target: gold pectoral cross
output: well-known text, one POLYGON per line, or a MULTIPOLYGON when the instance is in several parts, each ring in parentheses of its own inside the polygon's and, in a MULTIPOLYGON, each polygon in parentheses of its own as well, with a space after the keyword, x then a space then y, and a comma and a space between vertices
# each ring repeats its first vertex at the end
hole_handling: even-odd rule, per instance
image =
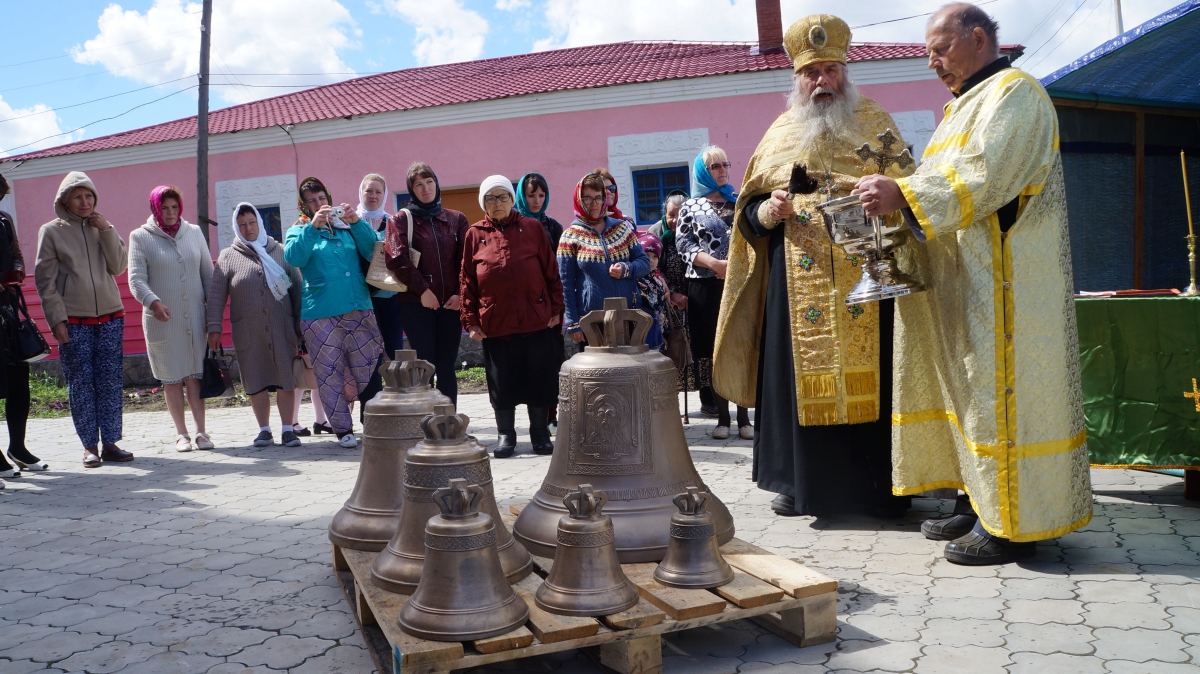
POLYGON ((890 128, 877 136, 881 143, 881 149, 877 151, 871 149, 867 142, 855 152, 865 164, 873 159, 878 165, 878 173, 882 174, 890 164, 895 164, 902 170, 913 164, 914 160, 909 151, 906 147, 898 153, 893 153, 891 149, 898 139, 890 128))
POLYGON ((1183 395, 1186 398, 1192 398, 1195 402, 1195 408, 1197 412, 1200 412, 1200 388, 1197 384, 1197 378, 1192 379, 1193 390, 1190 392, 1184 392, 1183 395))

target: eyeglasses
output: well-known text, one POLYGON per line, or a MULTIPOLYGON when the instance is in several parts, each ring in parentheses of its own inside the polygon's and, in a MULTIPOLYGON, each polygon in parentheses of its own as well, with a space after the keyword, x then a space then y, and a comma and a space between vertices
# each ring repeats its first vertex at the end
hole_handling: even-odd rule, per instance
POLYGON ((581 203, 586 206, 592 204, 599 203, 603 203, 606 197, 602 195, 592 197, 588 196, 584 196, 580 198, 581 203))
POLYGON ((496 196, 490 195, 485 195, 483 200, 486 205, 504 204, 511 201, 511 196, 505 192, 504 194, 496 196))
POLYGON ((711 164, 707 167, 711 171, 716 171, 714 170, 724 169, 728 170, 731 166, 731 162, 725 161, 727 162, 719 162, 711 164))
POLYGON ((608 192, 615 193, 617 193, 617 186, 613 185, 610 185, 605 187, 608 192))

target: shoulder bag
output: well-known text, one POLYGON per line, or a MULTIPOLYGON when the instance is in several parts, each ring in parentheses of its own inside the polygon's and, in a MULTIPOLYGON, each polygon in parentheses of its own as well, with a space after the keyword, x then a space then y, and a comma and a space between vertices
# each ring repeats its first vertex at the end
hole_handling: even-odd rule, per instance
POLYGON ((13 354, 14 360, 29 362, 39 361, 50 355, 51 349, 29 314, 24 296, 20 287, 15 287, 19 313, 13 341, 13 354))
POLYGON ((233 397, 235 393, 229 366, 229 362, 224 353, 222 345, 219 352, 209 349, 203 363, 203 369, 201 385, 200 398, 204 399, 215 398, 226 398, 233 397))
MULTIPOLYGON (((395 292, 407 292, 407 287, 404 283, 400 282, 386 265, 385 241, 377 241, 374 245, 374 249, 366 277, 367 284, 383 290, 395 292)), ((412 246, 414 221, 411 212, 407 209, 402 209, 407 221, 408 251, 411 263, 415 269, 418 265, 422 254, 412 246)))

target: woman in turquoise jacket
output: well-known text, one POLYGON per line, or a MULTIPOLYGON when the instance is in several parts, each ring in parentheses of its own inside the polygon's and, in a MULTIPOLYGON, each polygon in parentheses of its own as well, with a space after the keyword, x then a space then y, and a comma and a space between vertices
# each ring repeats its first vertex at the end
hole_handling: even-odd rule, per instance
POLYGON ((287 232, 284 248, 284 261, 299 269, 304 279, 301 303, 301 325, 317 382, 319 396, 342 448, 357 447, 349 405, 366 388, 383 347, 361 261, 370 261, 376 239, 375 231, 347 204, 340 205, 341 213, 335 211, 328 191, 318 179, 310 177, 301 182, 299 193, 301 217, 287 232), (347 396, 347 389, 353 389, 355 398, 347 396))

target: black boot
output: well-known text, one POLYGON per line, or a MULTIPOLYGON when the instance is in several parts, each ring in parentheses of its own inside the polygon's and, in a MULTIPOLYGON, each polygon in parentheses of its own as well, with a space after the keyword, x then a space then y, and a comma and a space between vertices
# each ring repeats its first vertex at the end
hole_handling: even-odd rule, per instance
POLYGON ((554 448, 548 426, 548 420, 549 412, 548 408, 529 406, 528 413, 530 427, 529 431, 534 453, 541 455, 551 455, 554 448))
POLYGON ((795 502, 793 497, 780 494, 773 499, 771 506, 772 511, 781 516, 788 517, 793 517, 801 515, 795 509, 795 502))
POLYGON ((968 534, 976 524, 978 517, 972 507, 968 496, 964 494, 957 497, 953 513, 950 515, 927 519, 921 524, 921 532, 927 539, 952 541, 968 534))
POLYGON ((516 447, 515 414, 515 409, 495 410, 498 436, 498 443, 496 448, 493 452, 494 458, 508 458, 514 454, 516 447))
POLYGON ((983 566, 1004 564, 1036 556, 1036 544, 1032 542, 1013 542, 1007 539, 991 536, 977 520, 973 529, 965 535, 948 543, 943 554, 948 562, 959 565, 983 566))

